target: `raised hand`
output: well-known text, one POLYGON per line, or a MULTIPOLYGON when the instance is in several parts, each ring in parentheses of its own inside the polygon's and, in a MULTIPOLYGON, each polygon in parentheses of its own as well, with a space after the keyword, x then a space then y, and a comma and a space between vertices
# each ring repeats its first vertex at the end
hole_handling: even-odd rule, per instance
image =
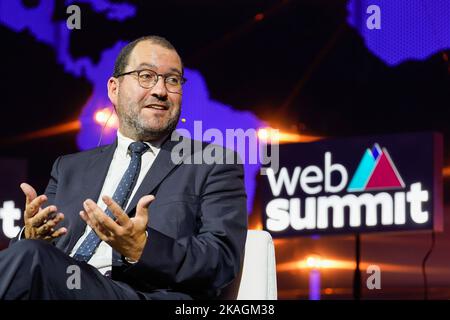
POLYGON ((137 261, 141 256, 147 240, 146 230, 148 219, 148 207, 155 197, 151 195, 146 195, 139 200, 136 210, 136 215, 130 218, 118 204, 108 196, 103 196, 102 199, 116 219, 115 221, 111 218, 91 199, 87 199, 83 204, 85 210, 80 212, 81 217, 96 233, 101 240, 104 241, 127 258, 137 261))
POLYGON ((67 229, 63 227, 56 229, 57 224, 64 219, 64 213, 57 213, 57 208, 53 204, 42 209, 42 205, 47 201, 47 197, 44 195, 37 196, 35 189, 27 183, 22 183, 20 186, 26 197, 26 203, 24 215, 24 224, 25 222, 24 237, 27 239, 40 239, 50 241, 67 233, 67 229))

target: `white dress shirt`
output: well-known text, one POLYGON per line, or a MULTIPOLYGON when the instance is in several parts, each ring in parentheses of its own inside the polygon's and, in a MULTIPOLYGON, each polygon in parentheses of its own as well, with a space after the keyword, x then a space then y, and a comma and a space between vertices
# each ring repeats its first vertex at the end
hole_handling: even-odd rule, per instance
MULTIPOLYGON (((130 162, 131 158, 128 152, 128 148, 131 143, 135 141, 124 136, 117 130, 118 143, 115 151, 99 197, 97 200, 97 204, 102 210, 106 210, 106 205, 102 200, 102 196, 105 195, 112 197, 118 185, 130 162)), ((112 247, 102 240, 99 245, 88 263, 98 269, 103 275, 112 268, 112 247)), ((128 201, 130 203, 136 192, 153 163, 160 150, 161 141, 154 143, 147 143, 150 147, 142 156, 141 166, 137 182, 136 183, 128 201)), ((84 233, 76 243, 70 255, 72 257, 92 229, 87 225, 84 233)))

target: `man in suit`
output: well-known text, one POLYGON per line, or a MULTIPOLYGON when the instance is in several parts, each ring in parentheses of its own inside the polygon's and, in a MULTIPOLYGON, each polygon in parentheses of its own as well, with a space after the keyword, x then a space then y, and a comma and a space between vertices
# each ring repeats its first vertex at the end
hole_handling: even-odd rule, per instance
POLYGON ((26 197, 24 217, 25 226, 7 249, 0 252, 0 299, 172 299, 217 298, 223 289, 233 281, 240 269, 245 242, 247 226, 246 197, 243 180, 243 169, 233 152, 214 145, 216 154, 224 153, 223 159, 235 159, 234 164, 229 161, 195 164, 187 160, 211 146, 178 136, 175 130, 180 114, 183 78, 183 66, 177 51, 166 39, 154 35, 135 40, 123 48, 116 60, 113 76, 108 81, 108 95, 118 114, 119 128, 116 141, 111 145, 60 157, 54 163, 49 183, 43 195, 38 195, 31 185, 23 183, 21 187, 26 197), (194 148, 179 148, 180 144, 194 148))

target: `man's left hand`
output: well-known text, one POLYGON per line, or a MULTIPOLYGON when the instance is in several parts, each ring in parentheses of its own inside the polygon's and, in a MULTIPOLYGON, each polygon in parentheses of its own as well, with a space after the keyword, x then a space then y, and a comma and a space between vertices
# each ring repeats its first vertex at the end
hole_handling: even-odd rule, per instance
POLYGON ((115 221, 111 218, 92 200, 88 199, 83 203, 84 211, 80 211, 81 218, 94 230, 101 240, 106 242, 113 248, 127 258, 137 261, 141 256, 145 246, 147 239, 146 233, 145 233, 148 221, 148 207, 155 197, 151 195, 146 195, 139 200, 136 209, 136 215, 131 219, 118 204, 111 198, 103 195, 102 199, 116 219, 115 221))

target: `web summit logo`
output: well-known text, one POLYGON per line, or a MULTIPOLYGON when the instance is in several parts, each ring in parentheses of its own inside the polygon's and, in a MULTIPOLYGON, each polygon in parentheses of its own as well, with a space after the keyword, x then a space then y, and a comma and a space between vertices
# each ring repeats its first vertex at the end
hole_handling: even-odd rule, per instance
POLYGON ((333 154, 329 151, 324 153, 323 166, 310 165, 305 167, 296 166, 288 172, 288 168, 282 166, 277 175, 269 168, 266 173, 271 193, 269 201, 265 200, 265 228, 270 231, 281 232, 290 230, 311 233, 346 232, 365 231, 387 229, 409 228, 413 229, 430 222, 430 192, 423 189, 423 181, 414 181, 407 187, 386 148, 382 148, 376 142, 371 149, 367 149, 359 163, 350 182, 347 168, 341 163, 333 163, 333 154))
POLYGON ((349 185, 347 191, 351 192, 376 190, 383 189, 404 189, 405 185, 387 150, 384 147, 382 150, 376 142, 371 150, 367 149, 363 156, 349 185))

